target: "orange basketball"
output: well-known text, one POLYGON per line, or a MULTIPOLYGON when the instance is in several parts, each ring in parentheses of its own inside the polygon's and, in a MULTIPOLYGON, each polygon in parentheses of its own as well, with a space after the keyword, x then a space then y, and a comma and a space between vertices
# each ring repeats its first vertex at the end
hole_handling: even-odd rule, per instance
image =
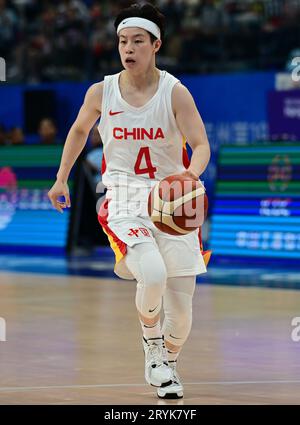
POLYGON ((159 230, 172 235, 185 235, 199 228, 203 223, 205 216, 205 211, 207 208, 207 198, 205 194, 205 190, 201 182, 185 176, 177 175, 173 175, 167 177, 159 182, 151 191, 148 198, 148 213, 153 223, 159 230))

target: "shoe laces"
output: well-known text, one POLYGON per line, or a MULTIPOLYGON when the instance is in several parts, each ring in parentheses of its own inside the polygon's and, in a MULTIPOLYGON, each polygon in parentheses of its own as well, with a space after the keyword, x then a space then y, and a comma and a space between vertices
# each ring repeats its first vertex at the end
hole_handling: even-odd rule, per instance
POLYGON ((180 383, 180 379, 178 374, 176 370, 176 362, 169 362, 169 367, 171 368, 173 375, 172 379, 173 383, 178 384, 180 383))
POLYGON ((149 345, 149 354, 153 359, 154 363, 158 366, 160 366, 164 363, 163 360, 162 351, 162 347, 156 343, 153 343, 149 345))

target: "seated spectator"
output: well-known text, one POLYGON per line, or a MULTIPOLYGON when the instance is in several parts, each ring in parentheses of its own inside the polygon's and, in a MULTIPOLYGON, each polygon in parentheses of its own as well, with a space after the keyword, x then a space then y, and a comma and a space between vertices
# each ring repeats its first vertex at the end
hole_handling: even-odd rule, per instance
POLYGON ((12 127, 8 134, 9 145, 22 145, 25 143, 25 139, 24 134, 22 128, 18 127, 12 127))
POLYGON ((38 133, 40 137, 39 143, 43 144, 44 145, 51 145, 60 144, 61 142, 57 137, 57 129, 56 125, 52 119, 50 118, 46 118, 42 119, 39 125, 38 133))

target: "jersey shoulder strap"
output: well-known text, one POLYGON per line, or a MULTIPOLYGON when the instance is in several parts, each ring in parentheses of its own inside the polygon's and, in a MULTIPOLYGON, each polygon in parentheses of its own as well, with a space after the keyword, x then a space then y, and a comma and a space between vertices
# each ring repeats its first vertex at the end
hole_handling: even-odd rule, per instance
POLYGON ((100 131, 104 126, 105 125, 105 121, 109 113, 109 110, 113 108, 114 105, 112 104, 116 98, 116 95, 114 87, 114 80, 118 78, 119 78, 119 72, 118 74, 108 75, 104 77, 103 92, 102 96, 101 113, 101 118, 99 127, 100 131))

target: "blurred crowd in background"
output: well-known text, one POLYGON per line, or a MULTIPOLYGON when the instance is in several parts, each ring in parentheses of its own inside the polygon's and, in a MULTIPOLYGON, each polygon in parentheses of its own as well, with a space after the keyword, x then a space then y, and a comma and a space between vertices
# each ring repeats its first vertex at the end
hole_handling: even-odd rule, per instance
MULTIPOLYGON (((39 123, 37 132, 38 134, 38 138, 37 143, 44 145, 57 145, 63 142, 58 138, 58 129, 56 124, 54 120, 49 117, 45 117, 39 123)), ((26 143, 26 137, 22 128, 18 127, 7 128, 2 124, 0 122, 0 146, 8 146, 12 145, 14 146, 18 145, 22 145, 26 143)))
MULTIPOLYGON (((209 73, 255 70, 288 70, 294 56, 300 56, 300 0, 149 0, 158 7, 166 17, 166 35, 161 51, 158 56, 158 66, 175 74, 188 73, 205 74, 209 73)), ((142 0, 41 0, 0 0, 0 56, 6 59, 6 77, 8 83, 36 83, 58 81, 101 81, 105 75, 120 71, 120 61, 117 46, 117 39, 113 23, 116 16, 121 9, 142 0)), ((48 145, 64 143, 59 136, 57 124, 53 118, 45 116, 37 126, 37 143, 48 145)), ((28 142, 21 127, 5 128, 0 119, 0 146, 21 145, 28 142)), ((99 140, 96 145, 102 145, 99 140)))
MULTIPOLYGON (((96 123, 90 132, 87 149, 85 153, 86 164, 89 166, 90 172, 94 181, 95 185, 97 185, 101 179, 99 171, 99 165, 101 165, 103 144, 98 129, 98 123, 96 123)), ((37 132, 38 136, 36 143, 45 146, 51 146, 60 145, 64 142, 59 138, 57 125, 53 119, 49 117, 45 117, 39 123, 37 132)), ((0 123, 0 147, 21 146, 26 145, 28 141, 26 135, 21 127, 6 128, 3 124, 0 123)))
MULTIPOLYGON (((157 64, 174 73, 207 73, 252 70, 284 69, 291 51, 300 47, 300 0, 159 0, 151 2, 158 6, 166 18, 166 36, 157 64)), ((102 79, 103 75, 119 72, 120 66, 115 30, 113 25, 114 19, 120 9, 138 1, 116 0, 112 1, 102 0, 0 0, 0 57, 5 58, 7 66, 7 81, 12 82, 26 82, 31 83, 47 81, 68 80, 81 81, 102 79)))

